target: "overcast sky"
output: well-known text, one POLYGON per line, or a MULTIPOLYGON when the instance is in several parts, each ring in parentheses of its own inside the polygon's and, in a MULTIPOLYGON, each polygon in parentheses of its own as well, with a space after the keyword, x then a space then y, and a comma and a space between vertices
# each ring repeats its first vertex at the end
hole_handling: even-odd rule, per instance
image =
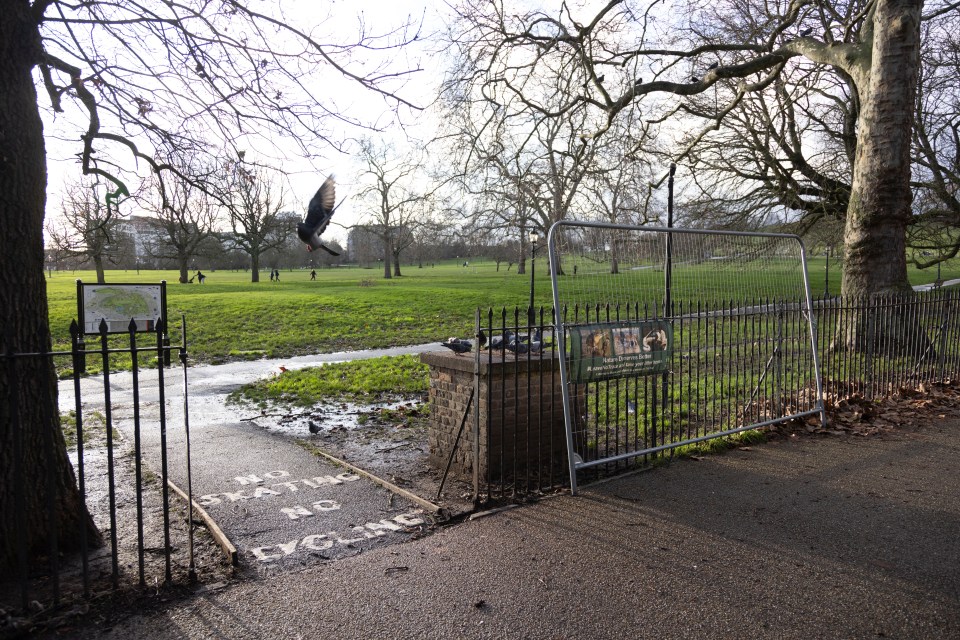
MULTIPOLYGON (((286 14, 294 16, 299 25, 319 25, 330 42, 340 34, 347 41, 362 23, 369 32, 383 32, 409 21, 423 24, 422 32, 426 37, 443 26, 436 9, 444 6, 410 0, 392 0, 388 2, 369 0, 318 2, 311 0, 285 1, 282 6, 286 14)), ((364 211, 349 197, 357 192, 361 165, 354 156, 340 154, 336 150, 319 146, 314 151, 321 158, 308 162, 301 159, 292 144, 281 165, 289 178, 287 208, 301 213, 327 174, 335 173, 337 177, 337 200, 347 198, 334 221, 347 225, 360 223, 364 211)), ((84 114, 70 113, 53 115, 44 92, 39 93, 47 138, 48 191, 47 218, 59 215, 63 185, 80 179, 80 165, 75 155, 82 148, 78 138, 86 124, 77 119, 84 114)), ((352 131, 345 127, 340 135, 357 138, 364 135, 386 136, 399 145, 404 144, 404 130, 399 127, 382 98, 349 82, 338 82, 325 90, 336 91, 336 103, 354 119, 389 128, 387 134, 374 134, 359 128, 352 131)), ((406 99, 418 105, 428 105, 434 95, 441 70, 428 50, 436 45, 432 38, 424 37, 402 51, 394 50, 382 54, 397 68, 424 67, 423 71, 410 76, 400 93, 406 99)), ((407 131, 428 136, 431 132, 430 117, 407 111, 404 116, 407 131)), ((327 233, 345 241, 347 231, 334 223, 327 233)), ((141 214, 130 199, 121 209, 124 215, 141 214)), ((259 148, 253 143, 245 156, 246 161, 257 161, 259 148)), ((122 162, 132 162, 131 158, 118 158, 122 162)))

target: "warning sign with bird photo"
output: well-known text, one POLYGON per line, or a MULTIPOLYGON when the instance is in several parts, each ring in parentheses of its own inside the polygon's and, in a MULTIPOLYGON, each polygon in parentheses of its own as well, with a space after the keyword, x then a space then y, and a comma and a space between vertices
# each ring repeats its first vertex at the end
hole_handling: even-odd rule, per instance
POLYGON ((570 328, 571 355, 570 368, 571 381, 581 383, 623 377, 661 373, 668 370, 673 342, 672 327, 667 321, 653 320, 638 323, 613 325, 607 324, 582 325, 570 328))

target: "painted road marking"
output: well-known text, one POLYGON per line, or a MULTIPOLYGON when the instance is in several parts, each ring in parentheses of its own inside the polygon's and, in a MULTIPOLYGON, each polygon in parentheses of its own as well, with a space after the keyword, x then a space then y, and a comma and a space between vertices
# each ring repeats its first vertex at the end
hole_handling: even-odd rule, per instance
MULTIPOLYGON (((325 486, 335 486, 360 480, 360 476, 348 473, 335 476, 330 475, 276 483, 272 483, 269 487, 280 487, 286 489, 290 493, 296 492, 303 488, 318 489, 325 486)), ((201 495, 198 502, 205 507, 219 504, 225 501, 235 502, 278 495, 282 495, 282 491, 262 486, 258 486, 250 492, 238 491, 201 495)), ((257 478, 256 482, 266 482, 254 474, 235 478, 242 485, 256 484, 252 479, 257 478)), ((264 478, 289 477, 288 473, 284 471, 270 472, 274 474, 283 473, 287 476, 272 476, 264 473, 264 478)))
POLYGON ((370 499, 370 483, 360 482, 362 476, 352 473, 345 473, 296 478, 285 469, 235 475, 230 480, 236 490, 205 494, 197 499, 207 509, 233 509, 227 522, 238 522, 241 539, 236 543, 260 563, 275 563, 286 558, 316 555, 326 559, 346 553, 348 549, 366 548, 386 542, 398 542, 423 529, 429 522, 423 511, 399 499, 399 515, 379 519, 370 512, 373 505, 364 501, 370 499), (239 522, 235 521, 237 503, 246 505, 239 522), (248 535, 241 533, 246 528, 255 530, 248 535), (253 522, 265 524, 250 527, 253 522))
POLYGON ((361 526, 352 527, 351 532, 356 537, 344 537, 333 531, 323 534, 311 534, 301 539, 297 539, 284 543, 262 546, 251 549, 252 554, 260 561, 267 563, 293 554, 297 552, 322 551, 330 550, 336 545, 350 547, 362 541, 387 536, 389 532, 409 531, 410 527, 418 527, 427 523, 418 510, 375 522, 369 522, 361 526))

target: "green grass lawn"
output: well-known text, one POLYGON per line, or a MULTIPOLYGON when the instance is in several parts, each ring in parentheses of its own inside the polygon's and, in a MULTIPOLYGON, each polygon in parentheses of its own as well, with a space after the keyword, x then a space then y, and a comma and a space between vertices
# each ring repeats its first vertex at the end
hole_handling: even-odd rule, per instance
MULTIPOLYGON (((186 315, 189 350, 193 361, 216 362, 243 358, 276 357, 413 344, 442 340, 452 335, 467 336, 473 333, 474 315, 477 307, 526 306, 529 299, 529 275, 516 275, 516 266, 508 272, 504 263, 498 273, 493 262, 471 258, 469 267, 461 267, 462 261, 430 267, 403 266, 403 276, 385 280, 381 269, 343 268, 317 270, 317 281, 311 281, 309 270, 281 271, 281 282, 271 282, 266 272, 259 283, 250 283, 250 272, 207 272, 206 284, 178 284, 175 271, 107 271, 107 283, 155 283, 166 279, 173 343, 180 343, 180 314, 186 315)), ((91 271, 54 272, 47 282, 51 329, 56 347, 69 347, 69 324, 77 315, 76 279, 94 284, 96 275, 91 271)), ((551 305, 550 281, 546 276, 536 278, 536 304, 551 305)))
MULTIPOLYGON (((823 295, 826 281, 826 259, 822 256, 808 259, 808 272, 810 281, 811 291, 814 296, 823 295)), ((908 278, 912 286, 936 282, 937 276, 937 267, 920 270, 913 266, 908 264, 908 278)), ((829 294, 834 295, 839 295, 840 291, 842 263, 832 258, 829 264, 829 294)), ((941 264, 941 279, 945 281, 953 279, 960 279, 960 259, 955 259, 941 264)))
MULTIPOLYGON (((180 341, 180 314, 186 315, 189 351, 193 362, 220 362, 245 358, 274 357, 413 344, 444 340, 447 336, 471 336, 476 308, 526 307, 529 299, 529 275, 519 275, 502 264, 499 272, 492 261, 473 258, 465 269, 461 259, 431 267, 403 266, 403 276, 385 281, 381 269, 345 268, 317 269, 317 281, 310 281, 309 270, 281 271, 281 282, 271 282, 266 272, 259 283, 250 283, 250 272, 208 272, 206 284, 178 284, 175 271, 107 271, 107 283, 168 282, 168 312, 172 320, 171 336, 175 345, 180 341)), ((57 349, 69 347, 69 324, 76 316, 76 280, 96 282, 91 271, 54 272, 47 281, 51 329, 57 349)), ((549 278, 542 272, 544 260, 538 259, 535 298, 536 305, 553 306, 549 278)), ((811 260, 809 267, 812 292, 817 296, 823 292, 824 261, 822 257, 811 260)), ((913 271, 909 275, 914 284, 934 281, 937 270, 913 271)), ((830 292, 839 292, 840 271, 831 260, 830 292)), ((960 278, 960 260, 942 270, 943 279, 960 278)))
POLYGON ((284 372, 280 375, 248 384, 229 396, 231 402, 249 402, 264 407, 276 402, 308 406, 332 398, 360 401, 374 400, 382 394, 413 394, 424 393, 428 390, 429 368, 413 355, 402 355, 328 364, 321 367, 312 367, 284 372))

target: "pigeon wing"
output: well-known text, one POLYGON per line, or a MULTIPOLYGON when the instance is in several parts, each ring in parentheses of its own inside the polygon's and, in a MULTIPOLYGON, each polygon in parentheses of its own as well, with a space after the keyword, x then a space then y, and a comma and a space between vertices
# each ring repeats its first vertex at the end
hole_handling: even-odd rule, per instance
POLYGON ((319 244, 319 247, 333 256, 338 256, 341 254, 323 244, 319 244))
POLYGON ((324 182, 309 203, 307 216, 304 222, 307 227, 315 230, 315 233, 321 233, 329 222, 333 212, 335 201, 335 185, 334 178, 331 174, 324 182))

